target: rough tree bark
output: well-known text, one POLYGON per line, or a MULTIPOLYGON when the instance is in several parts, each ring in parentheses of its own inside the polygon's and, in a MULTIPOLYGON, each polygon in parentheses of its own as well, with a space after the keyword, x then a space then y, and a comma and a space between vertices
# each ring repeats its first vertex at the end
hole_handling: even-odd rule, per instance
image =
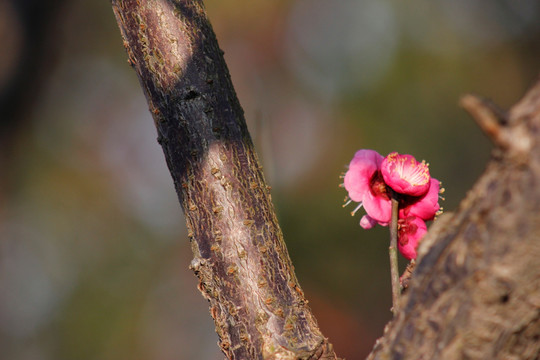
POLYGON ((162 146, 186 219, 194 257, 191 267, 200 279, 199 289, 208 300, 222 349, 229 359, 336 359, 332 347, 320 332, 295 275, 274 211, 269 191, 247 129, 242 110, 236 97, 224 59, 201 2, 196 0, 112 0, 113 9, 123 37, 130 63, 138 74, 158 130, 158 141, 162 146))
MULTIPOLYGON (((200 0, 111 0, 131 64, 137 72, 156 124, 158 135, 185 214, 194 256, 191 266, 201 281, 199 288, 208 300, 222 349, 229 359, 337 359, 331 346, 318 329, 295 276, 273 209, 273 205, 221 52, 200 0)), ((422 247, 418 264, 396 319, 388 325, 385 335, 375 346, 369 359, 536 359, 540 350, 540 144, 538 140, 540 125, 540 82, 517 106, 499 119, 491 106, 475 97, 464 97, 462 104, 469 110, 497 147, 486 171, 454 215, 448 215, 431 229, 422 247)))

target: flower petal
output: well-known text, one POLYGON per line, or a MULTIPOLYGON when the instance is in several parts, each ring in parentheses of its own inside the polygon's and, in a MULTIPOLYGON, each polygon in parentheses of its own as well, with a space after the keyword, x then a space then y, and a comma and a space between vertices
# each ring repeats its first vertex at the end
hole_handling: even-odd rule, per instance
POLYGON ((412 155, 404 154, 399 154, 396 152, 392 152, 385 158, 381 164, 381 170, 385 183, 395 191, 402 194, 414 196, 422 196, 428 191, 430 184, 430 176, 428 166, 425 162, 418 162, 412 155))
POLYGON ((384 198, 386 197, 378 196, 374 195, 370 190, 365 195, 363 199, 363 205, 366 212, 371 218, 375 220, 379 223, 384 226, 388 224, 391 220, 391 200, 384 198))
POLYGON ((370 229, 374 227, 378 222, 372 218, 368 215, 364 215, 361 219, 360 222, 360 226, 364 229, 370 229))
POLYGON ((427 228, 425 222, 419 218, 414 216, 410 216, 406 218, 398 220, 398 249, 405 258, 409 260, 416 259, 417 255, 416 250, 421 239, 427 233, 427 228))
POLYGON ((437 179, 431 178, 430 183, 430 187, 427 193, 423 196, 419 198, 404 208, 400 210, 400 217, 410 216, 410 215, 419 217, 424 220, 428 221, 433 219, 440 208, 439 202, 439 195, 440 183, 437 179))
POLYGON ((370 180, 374 173, 374 172, 378 170, 383 158, 380 154, 373 150, 365 149, 357 151, 354 157, 350 163, 349 168, 344 177, 344 184, 345 188, 348 192, 349 197, 356 202, 362 202, 365 194, 370 192, 370 180))

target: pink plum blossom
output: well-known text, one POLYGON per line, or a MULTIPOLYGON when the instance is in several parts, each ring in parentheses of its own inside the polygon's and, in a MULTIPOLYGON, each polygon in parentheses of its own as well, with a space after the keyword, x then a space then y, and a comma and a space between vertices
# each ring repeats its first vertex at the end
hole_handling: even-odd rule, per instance
POLYGON ((350 199, 345 205, 352 201, 359 202, 358 207, 352 212, 353 216, 360 207, 365 207, 366 213, 360 220, 360 226, 365 229, 373 228, 377 224, 386 226, 391 222, 392 196, 399 202, 398 222, 398 249, 404 257, 410 260, 415 259, 417 255, 416 250, 421 239, 427 231, 425 221, 432 220, 440 210, 439 200, 440 182, 436 179, 430 177, 428 166, 424 161, 418 162, 413 156, 392 152, 385 158, 373 150, 363 149, 356 152, 344 177, 344 186, 348 193, 350 199))
POLYGON ((413 216, 409 216, 398 220, 398 249, 405 258, 409 260, 416 259, 417 255, 416 251, 421 238, 426 234, 427 230, 425 222, 418 217, 413 216))
POLYGON ((401 210, 400 208, 399 218, 405 218, 408 216, 416 216, 427 221, 432 220, 440 209, 439 201, 440 183, 437 179, 431 178, 428 192, 424 195, 418 198, 414 198, 412 197, 403 199, 403 204, 400 204, 401 210))
POLYGON ((385 183, 398 193, 413 196, 422 196, 427 192, 430 186, 430 176, 428 166, 425 162, 418 162, 412 155, 400 154, 396 152, 392 152, 381 162, 381 172, 385 183))
POLYGON ((344 177, 344 186, 351 200, 358 202, 364 207, 369 218, 364 219, 361 227, 368 228, 374 226, 374 221, 384 226, 390 222, 391 218, 391 203, 389 190, 384 181, 380 171, 380 167, 383 157, 374 150, 363 149, 356 152, 355 156, 349 165, 349 168, 344 177))

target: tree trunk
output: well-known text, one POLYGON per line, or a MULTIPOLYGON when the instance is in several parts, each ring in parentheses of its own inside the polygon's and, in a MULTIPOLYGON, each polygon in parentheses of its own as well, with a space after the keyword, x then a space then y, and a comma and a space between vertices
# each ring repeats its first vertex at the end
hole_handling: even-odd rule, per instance
POLYGON ((185 215, 194 257, 191 267, 200 280, 199 289, 208 300, 222 349, 229 359, 337 359, 331 346, 320 332, 297 280, 274 211, 268 186, 265 181, 246 126, 242 110, 236 97, 223 56, 200 0, 112 0, 113 9, 123 37, 130 63, 136 71, 152 112, 161 144, 185 215))
MULTIPOLYGON (((200 0, 111 0, 131 64, 137 72, 155 121, 158 134, 186 219, 194 256, 191 267, 200 279, 199 289, 208 300, 222 349, 229 359, 337 359, 331 346, 319 331, 298 283, 277 222, 270 196, 221 52, 200 0)), ((474 97, 466 97, 462 102, 497 146, 486 171, 455 213, 436 222, 421 246, 419 259, 406 294, 401 299, 400 312, 373 349, 370 359, 537 359, 540 350, 540 145, 537 137, 540 127, 540 83, 507 114, 498 119, 493 107, 474 97)))

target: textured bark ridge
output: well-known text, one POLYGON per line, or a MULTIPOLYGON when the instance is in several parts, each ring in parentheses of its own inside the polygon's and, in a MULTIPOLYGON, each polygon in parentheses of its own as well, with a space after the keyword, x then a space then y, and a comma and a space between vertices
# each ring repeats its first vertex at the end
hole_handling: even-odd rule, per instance
POLYGON ((448 215, 427 235, 416 270, 412 277, 408 293, 402 298, 401 313, 387 328, 384 337, 378 341, 369 359, 538 359, 540 355, 540 137, 540 81, 507 113, 500 112, 487 102, 470 95, 463 98, 461 102, 497 146, 485 172, 453 215, 448 215))
POLYGON ((337 359, 332 347, 320 332, 297 280, 274 212, 268 187, 265 181, 246 126, 242 110, 236 97, 223 57, 200 0, 112 0, 113 9, 123 37, 130 63, 137 73, 153 115, 158 134, 186 219, 194 256, 191 267, 200 280, 199 289, 208 300, 222 349, 229 359, 337 359))

